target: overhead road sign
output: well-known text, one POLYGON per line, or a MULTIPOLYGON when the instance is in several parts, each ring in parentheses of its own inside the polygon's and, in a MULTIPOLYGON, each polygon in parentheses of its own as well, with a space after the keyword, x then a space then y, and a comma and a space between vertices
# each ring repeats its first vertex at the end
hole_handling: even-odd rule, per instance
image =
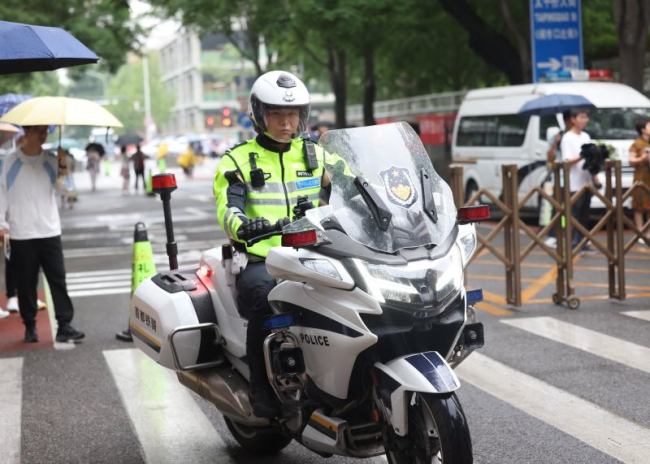
POLYGON ((540 82, 548 72, 570 71, 584 68, 582 38, 581 9, 581 0, 531 0, 530 11, 532 55, 532 66, 533 82, 540 82))

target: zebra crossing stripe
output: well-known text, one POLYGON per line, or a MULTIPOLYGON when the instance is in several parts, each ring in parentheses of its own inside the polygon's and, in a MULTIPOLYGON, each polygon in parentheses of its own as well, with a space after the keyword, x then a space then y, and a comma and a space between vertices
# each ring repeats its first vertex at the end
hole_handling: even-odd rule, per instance
POLYGON ((232 460, 224 455, 225 444, 211 423, 195 402, 188 390, 179 383, 173 372, 160 366, 135 349, 105 350, 104 356, 143 450, 145 462, 160 464, 184 462, 201 463, 232 463, 232 460))
POLYGON ((635 318, 643 320, 650 322, 650 310, 638 310, 636 311, 625 311, 620 314, 622 314, 626 316, 635 318))
POLYGON ((19 358, 8 358, 0 359, 0 447, 2 450, 2 462, 6 464, 20 464, 21 460, 22 398, 22 381, 23 357, 19 358))
POLYGON ((67 284, 82 284, 102 282, 110 282, 121 281, 125 282, 130 281, 131 275, 123 274, 125 275, 112 275, 89 277, 67 278, 67 284))
POLYGON ((98 296, 108 295, 129 294, 131 291, 130 285, 126 287, 110 288, 104 288, 93 290, 83 290, 69 291, 68 293, 71 298, 81 297, 98 296))
POLYGON ((630 464, 647 464, 650 451, 650 430, 635 423, 607 411, 596 405, 528 375, 520 372, 490 358, 475 352, 456 368, 456 372, 462 380, 467 381, 483 391, 544 422, 623 462, 630 464))
POLYGON ((102 282, 92 282, 80 283, 78 284, 74 282, 67 285, 69 291, 98 289, 105 288, 130 286, 131 282, 130 279, 122 279, 116 282, 111 280, 102 282))
POLYGON ((650 374, 650 348, 639 345, 553 318, 549 317, 533 317, 502 320, 500 322, 529 332, 586 352, 645 372, 650 374))

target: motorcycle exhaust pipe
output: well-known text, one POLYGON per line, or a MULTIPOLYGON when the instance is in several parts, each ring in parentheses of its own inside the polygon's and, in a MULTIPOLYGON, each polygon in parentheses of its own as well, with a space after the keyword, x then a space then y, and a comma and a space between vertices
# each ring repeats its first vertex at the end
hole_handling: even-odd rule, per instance
POLYGON ((241 424, 251 426, 264 426, 269 425, 269 420, 255 416, 248 395, 249 385, 243 376, 227 365, 198 371, 192 371, 176 372, 179 382, 216 406, 222 414, 241 424))

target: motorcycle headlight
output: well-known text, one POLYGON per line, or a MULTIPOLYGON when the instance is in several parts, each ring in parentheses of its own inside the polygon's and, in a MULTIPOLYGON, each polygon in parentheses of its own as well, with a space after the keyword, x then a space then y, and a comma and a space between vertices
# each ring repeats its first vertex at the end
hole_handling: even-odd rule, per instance
POLYGON ((323 259, 300 259, 303 266, 313 271, 331 278, 339 280, 343 280, 339 272, 336 268, 331 261, 323 259))
POLYGON ((456 243, 460 251, 463 270, 466 267, 477 248, 477 241, 476 232, 474 224, 458 225, 459 231, 456 243))
POLYGON ((452 294, 459 290, 462 283, 462 265, 459 247, 453 246, 447 255, 437 260, 419 260, 400 266, 371 264, 358 260, 353 260, 356 268, 363 280, 364 289, 381 303, 390 303, 400 306, 419 308, 428 307, 443 302, 452 294))

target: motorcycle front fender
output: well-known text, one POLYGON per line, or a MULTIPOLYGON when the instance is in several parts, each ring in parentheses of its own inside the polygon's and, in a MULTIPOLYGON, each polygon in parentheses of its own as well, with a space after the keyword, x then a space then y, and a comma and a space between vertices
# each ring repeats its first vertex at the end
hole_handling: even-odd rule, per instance
POLYGON ((414 392, 433 394, 444 394, 453 392, 460 387, 460 383, 455 373, 439 353, 432 351, 421 353, 411 354, 392 360, 385 364, 378 362, 374 365, 376 375, 378 396, 386 409, 392 426, 396 434, 404 437, 408 432, 408 402, 414 392))

